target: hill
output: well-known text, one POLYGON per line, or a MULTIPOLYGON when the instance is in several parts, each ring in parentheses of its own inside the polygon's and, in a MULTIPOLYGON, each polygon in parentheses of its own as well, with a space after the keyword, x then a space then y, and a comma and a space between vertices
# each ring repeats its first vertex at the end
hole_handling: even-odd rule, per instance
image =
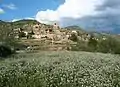
MULTIPOLYGON (((10 25, 10 27, 14 28, 12 29, 17 28, 23 28, 23 26, 27 24, 28 25, 34 25, 39 23, 41 22, 35 21, 37 20, 33 20, 23 19, 25 20, 21 20, 13 22, 7 22, 0 20, 0 24, 1 26, 4 25, 10 25)), ((86 33, 85 32, 93 34, 91 33, 95 33, 99 34, 106 33, 107 35, 107 32, 103 32, 91 31, 87 31, 84 29, 83 29, 80 27, 76 25, 72 26, 68 26, 63 28, 64 29, 70 30, 74 30, 82 32, 86 33)), ((52 25, 49 25, 41 23, 41 24, 42 24, 48 27, 52 25)))
POLYGON ((23 19, 25 20, 14 21, 16 22, 10 22, 14 25, 21 25, 22 26, 26 24, 35 24, 40 23, 38 21, 34 20, 27 20, 23 19))
POLYGON ((85 29, 83 29, 78 26, 69 26, 65 27, 65 29, 72 30, 76 30, 82 32, 86 32, 85 29))
MULTIPOLYGON (((16 40, 18 40, 19 44, 21 44, 25 45, 25 49, 28 50, 27 48, 29 48, 29 50, 53 50, 72 50, 73 47, 73 50, 96 51, 100 50, 100 47, 98 46, 97 45, 104 45, 103 47, 104 49, 104 46, 109 44, 110 46, 110 47, 114 46, 109 43, 107 43, 112 40, 113 40, 113 42, 116 47, 117 50, 119 42, 115 44, 115 41, 113 39, 114 39, 118 38, 119 40, 119 36, 118 35, 114 35, 114 38, 112 39, 108 39, 109 41, 106 41, 106 42, 103 40, 106 40, 106 38, 113 36, 113 35, 105 33, 95 32, 89 32, 84 30, 77 26, 69 26, 62 29, 57 25, 49 25, 40 23, 35 20, 18 20, 20 21, 12 22, 7 22, 1 21, 1 23, 3 31, 8 31, 10 28, 10 31, 16 40), (96 42, 96 47, 98 48, 89 48, 92 46, 89 46, 90 39, 92 39, 93 42, 90 43, 94 44, 94 40, 96 42), (105 42, 105 43, 104 44, 101 42, 105 42), (98 50, 93 50, 96 49, 98 50), (75 50, 74 48, 75 46, 75 50)), ((107 51, 110 52, 112 52, 111 51, 107 51)), ((108 49, 109 50, 110 50, 110 48, 108 49)), ((6 35, 5 33, 4 35, 6 35)), ((8 33, 7 35, 9 35, 8 33)), ((8 41, 10 41, 9 39, 8 41)), ((93 47, 95 47, 94 45, 93 47)), ((3 35, 2 36, 3 38, 3 35)))
MULTIPOLYGON (((35 24, 40 23, 38 21, 34 20, 26 19, 22 19, 24 20, 21 20, 13 22, 7 22, 0 20, 0 25, 2 25, 6 24, 10 25, 14 28, 17 28, 22 27, 27 24, 31 25, 30 24, 32 25, 35 24)), ((94 32, 99 33, 114 34, 114 35, 118 33, 119 32, 116 31, 111 32, 113 31, 110 32, 108 31, 109 32, 105 31, 89 31, 80 27, 76 25, 72 25, 74 26, 68 26, 63 28, 63 29, 74 30, 78 30, 84 32, 89 32, 87 33, 91 32, 90 33, 94 32), (118 32, 116 33, 114 32, 118 32)), ((44 24, 44 25, 49 26, 51 25, 44 24)))
MULTIPOLYGON (((63 29, 58 28, 60 27, 56 27, 54 28, 53 25, 49 25, 37 22, 36 20, 18 20, 20 21, 12 22, 7 22, 1 21, 0 25, 1 23, 2 27, 0 28, 4 29, 3 31, 5 30, 12 29, 11 33, 14 34, 15 39, 19 40, 18 42, 21 44, 27 45, 28 47, 32 47, 31 49, 42 49, 40 48, 42 47, 40 46, 44 44, 44 46, 42 46, 43 47, 46 47, 44 48, 42 48, 43 49, 45 49, 47 47, 47 49, 49 48, 52 49, 66 49, 69 44, 67 43, 71 43, 71 41, 67 39, 70 38, 66 35, 71 33, 71 30, 69 33, 69 30, 63 29), (52 48, 51 48, 51 44, 52 44, 52 48), (10 26, 7 26, 8 25, 10 26)), ((58 26, 59 25, 54 25, 54 26, 58 26)))
POLYGON ((7 22, 0 20, 0 24, 1 26, 6 25, 10 25, 10 28, 11 26, 14 30, 14 28, 18 28, 22 27, 27 24, 33 24, 40 23, 35 20, 21 20, 13 22, 7 22))

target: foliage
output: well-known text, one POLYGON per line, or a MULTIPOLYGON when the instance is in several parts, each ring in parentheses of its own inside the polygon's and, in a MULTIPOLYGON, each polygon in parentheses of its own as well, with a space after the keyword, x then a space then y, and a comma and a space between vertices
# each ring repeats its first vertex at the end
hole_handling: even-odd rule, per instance
POLYGON ((0 57, 6 57, 12 54, 13 53, 10 47, 2 45, 0 45, 0 57))
POLYGON ((24 32, 20 32, 19 34, 19 38, 26 37, 26 34, 24 32))
POLYGON ((95 52, 109 53, 116 54, 120 54, 120 41, 119 41, 115 38, 111 37, 108 37, 104 40, 102 39, 98 41, 94 39, 93 35, 89 40, 87 44, 83 41, 78 41, 76 46, 73 46, 72 49, 74 51, 79 51, 83 50, 81 51, 95 52))
POLYGON ((41 53, 27 54, 25 53, 19 54, 10 59, 7 59, 0 61, 0 87, 119 87, 120 85, 120 67, 120 56, 108 54, 80 52, 39 52, 41 53))
POLYGON ((12 31, 12 29, 10 25, 8 24, 4 24, 6 25, 1 25, 0 28, 0 42, 3 41, 1 42, 8 41, 14 36, 11 35, 10 37, 10 35, 12 31))
POLYGON ((70 38, 69 39, 75 42, 79 41, 78 40, 78 38, 76 34, 71 34, 70 38))
POLYGON ((14 50, 15 46, 17 46, 17 40, 15 40, 12 28, 12 25, 10 23, 6 23, 2 22, 3 24, 0 23, 1 27, 0 25, 0 51, 1 55, 0 53, 1 57, 5 57, 5 54, 7 56, 13 53, 12 51, 14 50))
POLYGON ((98 47, 98 51, 105 53, 109 53, 120 54, 120 41, 119 41, 115 38, 109 37, 105 40, 103 40, 99 42, 98 47))
POLYGON ((91 36, 88 43, 88 46, 95 47, 97 47, 97 40, 94 40, 96 39, 92 36, 91 36))
POLYGON ((88 46, 86 42, 82 41, 78 41, 76 45, 71 46, 72 49, 70 50, 75 51, 87 51, 88 50, 88 46))
POLYGON ((65 27, 65 29, 72 30, 76 30, 78 32, 84 32, 85 34, 85 30, 78 26, 67 26, 69 27, 65 27))

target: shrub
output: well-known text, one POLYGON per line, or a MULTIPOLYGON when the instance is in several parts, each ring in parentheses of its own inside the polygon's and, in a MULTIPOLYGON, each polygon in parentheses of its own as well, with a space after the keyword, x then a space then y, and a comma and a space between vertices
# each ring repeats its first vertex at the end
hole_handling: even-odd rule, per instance
POLYGON ((73 34, 71 34, 70 40, 74 41, 75 42, 79 41, 78 40, 78 39, 77 35, 73 34))
POLYGON ((0 26, 0 55, 3 56, 4 56, 5 53, 7 57, 7 54, 11 54, 11 50, 12 52, 11 48, 12 49, 14 50, 14 48, 18 45, 17 40, 13 37, 15 37, 12 26, 12 24, 8 24, 6 23, 0 26))
POLYGON ((98 43, 96 39, 95 41, 95 38, 92 36, 91 36, 88 42, 88 46, 90 49, 90 51, 96 51, 98 43))
POLYGON ((91 37, 89 40, 88 45, 93 47, 97 47, 97 40, 94 39, 94 37, 91 37))
POLYGON ((109 37, 105 40, 101 40, 98 44, 98 49, 97 49, 99 52, 108 53, 120 54, 120 41, 116 40, 115 38, 109 37))
POLYGON ((19 35, 20 39, 22 37, 25 37, 26 36, 24 32, 20 32, 19 35))
POLYGON ((116 54, 120 54, 120 41, 117 40, 117 39, 110 37, 109 36, 106 40, 102 40, 98 41, 96 40, 92 37, 91 37, 88 42, 89 43, 82 41, 78 41, 76 46, 72 46, 72 51, 80 51, 95 52, 109 53, 116 54))
POLYGON ((72 46, 71 45, 71 50, 74 51, 88 51, 89 49, 87 43, 83 41, 78 41, 76 45, 72 46))
POLYGON ((76 46, 72 46, 72 50, 75 51, 82 51, 95 52, 97 48, 97 43, 98 43, 94 38, 92 35, 88 42, 82 41, 83 40, 77 41, 77 45, 76 46))
POLYGON ((13 53, 10 47, 2 45, 0 45, 0 57, 6 57, 12 54, 13 53))

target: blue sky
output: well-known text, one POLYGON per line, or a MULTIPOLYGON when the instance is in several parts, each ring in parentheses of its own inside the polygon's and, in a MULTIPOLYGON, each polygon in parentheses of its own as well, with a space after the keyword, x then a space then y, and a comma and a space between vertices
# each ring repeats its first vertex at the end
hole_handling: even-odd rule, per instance
POLYGON ((42 23, 50 23, 57 22, 61 26, 78 25, 86 29, 92 30, 103 31, 111 31, 117 33, 119 32, 120 34, 120 0, 0 0, 0 20, 11 21, 15 21, 21 19, 34 19, 42 23))
POLYGON ((34 17, 37 13, 37 12, 41 10, 43 11, 49 9, 55 10, 58 6, 64 2, 64 0, 0 0, 0 9, 1 7, 4 11, 4 13, 2 14, 0 14, 0 19, 4 20, 8 20, 19 19, 29 17, 34 17), (14 5, 15 9, 11 9, 6 6, 10 6, 12 4, 14 5))

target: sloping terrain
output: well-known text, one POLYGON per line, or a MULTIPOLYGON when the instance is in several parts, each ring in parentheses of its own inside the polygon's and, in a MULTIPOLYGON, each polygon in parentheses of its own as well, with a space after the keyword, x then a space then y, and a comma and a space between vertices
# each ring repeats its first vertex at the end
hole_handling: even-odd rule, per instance
MULTIPOLYGON (((63 38, 65 37, 65 38, 67 37, 67 38, 67 39, 64 39, 63 41, 61 40, 60 41, 54 41, 54 42, 51 40, 46 40, 48 39, 44 40, 40 39, 36 40, 29 38, 31 39, 27 39, 27 36, 26 38, 25 36, 26 40, 20 39, 18 40, 21 41, 21 44, 29 46, 28 48, 33 50, 34 49, 44 49, 48 50, 46 49, 50 48, 50 50, 63 50, 70 49, 70 44, 73 44, 74 46, 75 43, 69 40, 68 39, 68 38, 67 36, 66 33, 72 34, 70 33, 73 31, 77 31, 77 39, 88 42, 91 35, 93 35, 97 41, 97 39, 99 40, 103 39, 105 36, 105 38, 109 36, 113 36, 111 34, 102 33, 94 32, 89 32, 84 30, 77 26, 70 26, 57 30, 60 32, 57 32, 62 34, 65 33, 64 35, 61 35, 60 38, 61 39, 61 36, 63 40, 63 38), (64 43, 65 42, 67 43, 64 43)), ((3 30, 1 31, 0 32, 5 31, 6 31, 5 33, 3 33, 4 35, 5 37, 5 35, 7 31, 11 32, 13 32, 13 30, 16 30, 18 33, 18 29, 22 28, 24 30, 26 31, 24 32, 33 30, 33 26, 37 24, 44 25, 45 28, 41 28, 41 29, 46 30, 50 28, 53 28, 52 25, 50 25, 42 24, 38 22, 35 20, 18 20, 20 21, 12 22, 8 22, 0 21, 0 30, 3 30)), ((49 35, 47 36, 51 38, 47 38, 50 39, 54 37, 55 40, 57 36, 55 36, 56 34, 55 32, 54 35, 49 35)), ((120 39, 118 37, 120 36, 118 35, 116 35, 113 37, 120 39)), ((19 38, 18 34, 17 32, 15 37, 18 36, 19 38)), ((2 37, 3 35, 1 35, 1 36, 2 37)), ((7 35, 9 35, 8 33, 7 35)), ((43 36, 45 36, 44 34, 43 36)), ((3 37, 2 39, 4 39, 3 37)), ((9 39, 8 41, 10 41, 9 39)))
MULTIPOLYGON (((41 39, 40 41, 40 39, 36 40, 32 39, 27 39, 25 36, 26 40, 20 39, 19 40, 20 44, 26 45, 30 47, 30 49, 34 50, 32 49, 39 49, 37 50, 42 49, 46 49, 44 48, 48 49, 49 48, 51 50, 58 50, 56 49, 60 50, 58 49, 62 50, 63 48, 63 50, 67 49, 68 46, 69 48, 69 44, 67 43, 63 43, 66 41, 57 41, 53 43, 50 41, 52 40, 46 40, 46 41, 41 39), (52 45, 50 44, 52 43, 52 45)), ((26 31, 28 31, 32 29, 34 25, 39 24, 40 24, 42 23, 40 23, 35 20, 18 20, 20 21, 12 22, 8 22, 0 21, 0 25, 3 26, 0 28, 5 29, 2 31, 9 29, 14 31, 10 31, 13 32, 15 31, 13 30, 17 30, 17 32, 19 28, 21 28, 25 30, 26 31), (8 27, 5 26, 9 25, 8 26, 8 27)), ((44 29, 48 28, 50 28, 53 26, 51 25, 43 24, 41 25, 43 25, 47 28, 44 29)), ((67 31, 67 32, 70 30, 60 29, 60 32, 64 32, 67 31)))

